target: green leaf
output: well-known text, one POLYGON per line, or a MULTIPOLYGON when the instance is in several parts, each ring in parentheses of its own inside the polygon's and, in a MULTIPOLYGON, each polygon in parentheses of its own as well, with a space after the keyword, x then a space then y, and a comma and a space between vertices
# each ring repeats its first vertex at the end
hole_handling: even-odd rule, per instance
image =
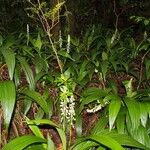
POLYGON ((92 134, 96 134, 102 132, 104 130, 108 123, 108 117, 104 116, 102 116, 98 121, 94 127, 91 132, 92 134))
POLYGON ((140 116, 141 124, 145 127, 146 127, 146 123, 147 123, 148 116, 147 103, 139 103, 140 111, 140 116))
POLYGON ((111 101, 109 105, 109 123, 110 131, 112 129, 115 121, 119 112, 121 105, 121 101, 119 97, 114 95, 116 97, 113 97, 117 99, 111 101))
POLYGON ((24 115, 28 115, 27 114, 31 107, 32 103, 32 99, 30 97, 26 96, 25 97, 23 103, 23 110, 22 111, 24 115))
POLYGON ((67 144, 65 132, 61 129, 60 128, 56 128, 58 132, 62 142, 63 146, 63 150, 68 150, 66 148, 66 144, 67 144))
POLYGON ((3 49, 3 46, 1 50, 4 57, 7 65, 10 78, 10 80, 13 80, 14 71, 15 67, 15 56, 14 52, 10 49, 4 47, 3 49))
POLYGON ((49 136, 48 134, 47 141, 48 139, 47 146, 47 150, 55 150, 55 146, 54 143, 49 136))
POLYGON ((126 103, 129 114, 131 121, 133 129, 137 129, 140 123, 140 110, 138 102, 135 101, 135 99, 127 98, 125 99, 125 103, 126 103))
POLYGON ((85 150, 93 147, 98 146, 98 143, 91 141, 82 141, 78 143, 76 143, 76 144, 72 146, 72 150, 85 150))
POLYGON ((103 61, 101 64, 101 69, 103 76, 104 80, 105 79, 108 69, 109 65, 108 61, 103 61))
POLYGON ((128 81, 124 81, 123 83, 125 87, 127 95, 127 97, 134 97, 136 93, 132 91, 134 90, 133 89, 132 84, 133 78, 132 78, 128 81))
POLYGON ((76 113, 77 111, 76 116, 76 122, 75 126, 77 135, 79 138, 82 134, 82 114, 81 116, 78 112, 78 108, 77 110, 76 113))
POLYGON ((44 137, 42 133, 38 127, 36 126, 38 125, 35 125, 34 121, 27 119, 26 120, 26 121, 29 127, 34 134, 36 136, 44 139, 44 137))
POLYGON ((54 122, 47 119, 38 119, 34 120, 28 120, 28 124, 42 125, 46 124, 51 126, 54 127, 58 127, 54 122))
POLYGON ((150 20, 146 19, 145 21, 144 19, 144 25, 147 26, 149 24, 150 20))
POLYGON ((25 73, 27 80, 29 84, 30 89, 34 90, 35 88, 35 83, 33 75, 33 73, 30 67, 26 61, 25 58, 18 56, 17 58, 19 61, 23 70, 25 73))
POLYGON ((80 83, 81 79, 82 81, 85 76, 86 76, 88 72, 86 68, 88 67, 86 67, 88 63, 88 61, 83 61, 83 63, 81 65, 80 70, 78 75, 78 79, 77 79, 80 83))
POLYGON ((40 50, 41 50, 42 44, 41 38, 39 33, 36 41, 35 40, 34 46, 40 50))
POLYGON ((62 50, 58 52, 58 54, 64 57, 68 58, 73 61, 75 61, 69 54, 66 50, 64 50, 66 51, 62 50))
POLYGON ((49 112, 48 104, 47 103, 45 99, 44 100, 40 93, 37 92, 32 90, 27 89, 25 90, 21 93, 29 97, 39 104, 40 106, 47 115, 49 112))
POLYGON ((46 150, 43 146, 42 144, 36 143, 34 144, 33 144, 29 146, 22 150, 46 150))
POLYGON ((22 150, 28 146, 32 144, 40 143, 44 143, 48 142, 44 139, 34 136, 23 136, 21 137, 15 138, 15 139, 11 141, 2 148, 2 150, 11 150, 13 148, 14 149, 15 147, 15 150, 22 150))
POLYGON ((38 119, 40 120, 36 119, 38 120, 29 120, 28 123, 31 124, 42 125, 46 124, 56 128, 57 132, 58 132, 62 142, 63 146, 63 150, 66 150, 66 137, 64 132, 61 128, 57 127, 59 126, 57 125, 53 122, 47 119, 38 119))
POLYGON ((123 134, 125 131, 125 121, 126 109, 127 108, 123 107, 120 109, 120 113, 119 111, 116 121, 116 125, 118 133, 123 134))
POLYGON ((98 88, 88 88, 83 94, 83 98, 80 100, 82 100, 81 103, 79 110, 80 113, 83 109, 85 107, 83 106, 97 100, 99 100, 106 96, 109 91, 110 90, 105 90, 98 88))
POLYGON ((11 121, 14 108, 16 99, 16 89, 14 84, 13 81, 1 81, 0 84, 0 101, 2 106, 4 118, 4 123, 6 127, 7 130, 9 127, 10 121, 11 121))
POLYGON ((86 139, 90 139, 95 141, 113 150, 124 150, 124 148, 115 140, 109 136, 105 135, 93 135, 88 138, 86 139))
POLYGON ((148 80, 150 76, 150 60, 147 59, 145 62, 146 75, 146 79, 148 80))
POLYGON ((139 148, 144 150, 148 150, 149 149, 142 144, 137 141, 131 137, 127 135, 123 134, 119 134, 115 133, 114 135, 114 133, 110 133, 109 136, 115 140, 120 144, 123 146, 126 146, 139 148))
POLYGON ((0 34, 0 46, 2 46, 3 42, 3 38, 0 34))
POLYGON ((106 52, 102 52, 102 59, 103 61, 108 60, 108 54, 106 52))

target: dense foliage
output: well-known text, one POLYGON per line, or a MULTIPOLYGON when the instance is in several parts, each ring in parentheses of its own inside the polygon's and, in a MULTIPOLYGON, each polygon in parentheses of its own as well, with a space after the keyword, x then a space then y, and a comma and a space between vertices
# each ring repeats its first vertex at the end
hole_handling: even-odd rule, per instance
POLYGON ((150 4, 149 0, 144 0, 140 2, 136 1, 122 0, 118 1, 102 0, 63 1, 29 0, 27 1, 11 0, 1 1, 1 14, 0 43, 0 126, 0 147, 4 150, 22 150, 107 150, 124 150, 122 149, 132 150, 137 149, 150 150, 150 39, 149 35, 150 25, 150 14, 149 10, 150 4))

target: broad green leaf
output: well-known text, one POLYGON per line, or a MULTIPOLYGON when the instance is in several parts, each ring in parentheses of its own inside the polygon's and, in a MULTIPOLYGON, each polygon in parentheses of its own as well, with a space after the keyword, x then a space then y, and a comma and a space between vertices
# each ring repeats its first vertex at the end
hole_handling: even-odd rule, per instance
POLYGON ((93 135, 88 138, 87 139, 93 140, 109 148, 113 150, 124 150, 124 148, 115 140, 109 136, 107 135, 93 135))
POLYGON ((42 133, 38 127, 37 128, 37 124, 36 126, 34 122, 31 121, 33 120, 26 119, 26 121, 29 127, 34 134, 36 136, 44 139, 44 137, 42 133))
POLYGON ((138 101, 137 103, 135 99, 127 98, 125 99, 125 103, 126 103, 129 114, 131 120, 132 126, 133 129, 137 129, 140 123, 140 110, 139 105, 138 101))
POLYGON ((63 146, 63 150, 66 150, 66 137, 64 132, 61 128, 57 127, 59 126, 57 125, 53 122, 47 119, 40 119, 38 120, 29 120, 28 123, 31 124, 42 125, 46 124, 56 128, 57 132, 58 132, 62 142, 63 146))
POLYGON ((120 112, 118 114, 116 121, 116 125, 118 133, 123 134, 125 131, 125 122, 126 108, 125 107, 121 107, 120 112))
POLYGON ((81 100, 81 104, 79 110, 80 113, 83 109, 85 107, 83 106, 97 100, 99 100, 103 98, 108 94, 109 90, 108 88, 108 90, 104 90, 99 88, 88 88, 85 92, 84 90, 83 97, 81 100))
POLYGON ((116 99, 111 101, 109 105, 109 125, 110 131, 112 129, 115 121, 119 112, 121 106, 121 102, 120 98, 114 95, 116 99))
POLYGON ((108 123, 108 117, 104 116, 101 116, 101 117, 98 121, 94 127, 91 132, 92 134, 96 134, 102 132, 104 130, 108 123))
POLYGON ((23 103, 23 111, 22 111, 24 115, 28 115, 27 114, 31 107, 32 103, 32 98, 31 98, 27 96, 25 96, 23 103))
POLYGON ((103 76, 104 80, 105 78, 108 70, 109 64, 109 62, 107 61, 103 61, 101 64, 101 69, 103 76))
POLYGON ((120 145, 125 146, 134 147, 139 148, 144 150, 148 150, 149 149, 142 144, 137 141, 131 137, 127 135, 123 134, 119 134, 115 133, 114 135, 114 133, 110 133, 109 136, 111 137, 119 143, 120 145))
POLYGON ((98 146, 98 143, 91 141, 82 141, 72 146, 71 150, 85 150, 93 147, 98 146))
POLYGON ((76 122, 75 126, 77 135, 79 138, 82 134, 82 115, 78 113, 78 108, 77 110, 76 113, 77 111, 76 116, 76 122))
POLYGON ((34 120, 28 120, 28 124, 42 125, 46 124, 51 126, 54 127, 58 127, 54 122, 47 119, 38 119, 34 120))
POLYGON ((140 111, 140 119, 143 126, 146 127, 146 125, 148 117, 147 104, 148 103, 139 103, 140 111))
POLYGON ((14 80, 16 87, 19 86, 20 82, 20 78, 21 74, 20 69, 17 64, 14 71, 14 80))
POLYGON ((40 93, 37 92, 32 90, 27 89, 22 92, 22 93, 27 96, 34 100, 34 101, 38 103, 45 113, 48 114, 49 112, 48 104, 47 103, 40 94, 40 93))
POLYGON ((25 59, 25 58, 19 56, 19 57, 16 58, 18 59, 25 74, 28 82, 29 84, 30 89, 34 90, 35 88, 35 83, 33 74, 32 70, 29 65, 25 59))
POLYGON ((59 51, 58 54, 66 58, 68 58, 73 61, 75 61, 65 49, 65 51, 63 50, 61 51, 59 51))
POLYGON ((53 141, 51 139, 49 135, 48 134, 47 141, 47 150, 55 150, 55 146, 53 141))
POLYGON ((42 144, 36 143, 37 144, 33 144, 22 150, 46 150, 43 146, 42 144))
POLYGON ((34 119, 42 119, 43 118, 45 114, 42 108, 40 108, 42 107, 38 108, 37 112, 34 117, 34 119))
POLYGON ((14 52, 10 49, 4 47, 3 46, 1 50, 4 57, 7 65, 10 78, 10 80, 13 80, 14 71, 15 67, 15 56, 14 52))
POLYGON ((56 128, 58 132, 62 142, 63 146, 63 150, 67 150, 66 147, 67 144, 65 132, 61 129, 60 128, 56 128))
POLYGON ((85 76, 86 76, 88 72, 86 68, 88 67, 86 67, 88 63, 88 61, 83 61, 83 63, 81 65, 80 70, 78 75, 78 79, 77 79, 80 83, 81 79, 82 81, 85 76))
POLYGON ((150 137, 149 137, 147 129, 142 126, 139 126, 139 128, 134 130, 132 128, 128 128, 128 132, 129 131, 131 136, 139 142, 146 146, 150 148, 150 137))
POLYGON ((96 87, 92 87, 87 89, 86 89, 83 94, 84 97, 91 96, 89 95, 94 95, 102 97, 106 96, 110 90, 108 89, 104 90, 96 87))
POLYGON ((44 143, 48 142, 44 139, 34 136, 27 135, 29 136, 24 136, 16 138, 15 139, 11 141, 2 148, 2 150, 12 150, 12 147, 14 149, 15 147, 15 150, 22 150, 28 146, 32 144, 40 143, 44 143))
POLYGON ((133 79, 132 77, 129 81, 124 81, 123 83, 125 87, 126 91, 127 97, 134 97, 136 93, 134 92, 133 91, 132 83, 133 79))
POLYGON ((41 71, 42 72, 37 73, 35 76, 35 83, 40 80, 40 79, 46 75, 46 73, 41 71))
POLYGON ((0 101, 2 106, 4 118, 4 123, 6 127, 7 130, 9 127, 10 121, 11 121, 14 108, 16 100, 16 89, 14 84, 13 81, 1 81, 0 84, 0 101))

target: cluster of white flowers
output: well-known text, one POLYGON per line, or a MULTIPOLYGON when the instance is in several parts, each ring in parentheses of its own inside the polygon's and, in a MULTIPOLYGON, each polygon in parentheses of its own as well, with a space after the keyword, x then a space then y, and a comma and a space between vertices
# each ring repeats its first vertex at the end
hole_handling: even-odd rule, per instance
POLYGON ((107 101, 105 101, 104 104, 100 104, 96 105, 92 108, 90 109, 86 109, 87 113, 93 113, 97 112, 107 105, 109 102, 107 101))
POLYGON ((65 120, 69 123, 70 123, 70 124, 73 128, 73 121, 75 121, 75 100, 73 95, 71 96, 69 97, 71 98, 67 98, 67 101, 61 101, 60 103, 61 117, 61 121, 62 123, 66 121, 65 120))

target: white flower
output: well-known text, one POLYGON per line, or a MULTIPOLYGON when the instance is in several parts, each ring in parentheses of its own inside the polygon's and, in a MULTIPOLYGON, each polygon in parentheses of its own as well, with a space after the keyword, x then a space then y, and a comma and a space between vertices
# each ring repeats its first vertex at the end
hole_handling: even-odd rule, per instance
POLYGON ((92 109, 88 109, 86 110, 88 114, 89 113, 94 113, 102 109, 103 106, 100 104, 98 105, 97 105, 93 108, 92 109))
POLYGON ((62 47, 62 40, 61 29, 59 32, 59 46, 61 50, 62 47))
POLYGON ((70 35, 68 33, 67 45, 67 53, 71 52, 70 51, 70 35))

